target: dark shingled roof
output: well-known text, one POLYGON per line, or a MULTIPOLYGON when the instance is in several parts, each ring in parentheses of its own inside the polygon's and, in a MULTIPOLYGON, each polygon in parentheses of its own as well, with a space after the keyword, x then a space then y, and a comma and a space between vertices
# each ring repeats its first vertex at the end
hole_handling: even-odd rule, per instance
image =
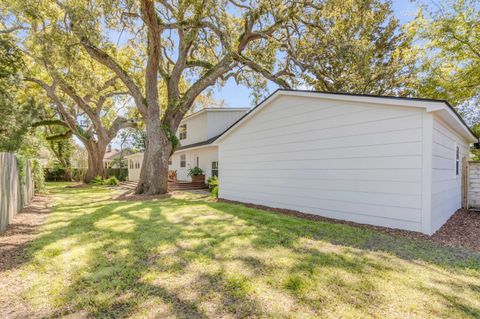
POLYGON ((220 135, 218 135, 204 141, 191 144, 183 146, 178 147, 175 151, 188 149, 191 148, 201 146, 208 145, 214 142, 220 135))

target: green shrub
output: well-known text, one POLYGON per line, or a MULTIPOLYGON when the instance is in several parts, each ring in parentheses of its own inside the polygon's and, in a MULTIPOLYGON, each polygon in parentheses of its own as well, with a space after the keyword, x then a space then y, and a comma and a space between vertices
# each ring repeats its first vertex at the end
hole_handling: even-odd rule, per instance
POLYGON ((203 175, 203 170, 200 168, 196 166, 192 168, 191 168, 188 173, 188 176, 196 176, 203 175))
POLYGON ((102 177, 100 176, 96 176, 96 177, 92 179, 89 183, 91 185, 104 186, 102 185, 109 186, 115 186, 119 184, 119 183, 118 179, 114 176, 111 177, 107 179, 102 179, 102 177))
POLYGON ((103 185, 103 180, 101 176, 97 176, 95 177, 91 180, 90 180, 89 184, 94 185, 103 185))
POLYGON ((214 177, 209 178, 207 182, 208 186, 212 196, 216 198, 218 198, 218 188, 219 186, 218 181, 218 177, 216 176, 212 176, 214 177))
POLYGON ((109 178, 104 180, 103 183, 103 185, 115 186, 119 184, 119 180, 114 176, 113 176, 109 178))
POLYGON ((32 160, 32 170, 34 183, 35 193, 44 193, 45 191, 45 177, 43 168, 41 164, 38 160, 32 160))

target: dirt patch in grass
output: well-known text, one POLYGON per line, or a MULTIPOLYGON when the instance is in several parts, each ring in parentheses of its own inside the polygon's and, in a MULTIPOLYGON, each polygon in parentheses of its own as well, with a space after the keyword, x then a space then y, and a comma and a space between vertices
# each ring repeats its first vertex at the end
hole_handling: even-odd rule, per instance
POLYGON ((89 185, 84 183, 79 183, 75 184, 66 186, 66 188, 74 188, 72 189, 79 188, 85 188, 89 187, 89 185))
POLYGON ((28 318, 32 315, 29 304, 19 295, 26 283, 16 274, 20 265, 28 261, 28 257, 26 251, 27 245, 39 236, 39 227, 45 220, 48 214, 51 210, 47 204, 48 197, 36 195, 31 204, 26 207, 14 217, 13 222, 7 227, 6 231, 0 234, 0 289, 3 293, 0 296, 0 318, 28 318))
POLYGON ((218 199, 221 202, 243 205, 247 207, 265 210, 272 212, 309 220, 330 222, 340 224, 344 224, 356 227, 360 227, 374 230, 391 235, 403 236, 412 239, 421 239, 439 243, 447 246, 464 248, 477 251, 480 251, 480 212, 476 212, 465 210, 459 210, 434 234, 430 236, 417 232, 370 225, 363 224, 347 221, 334 219, 287 209, 276 208, 248 203, 245 203, 223 199, 218 199))
POLYGON ((160 199, 166 199, 171 197, 170 193, 158 195, 149 195, 135 194, 134 190, 130 190, 128 191, 123 193, 118 196, 113 198, 114 200, 125 201, 142 201, 160 199))

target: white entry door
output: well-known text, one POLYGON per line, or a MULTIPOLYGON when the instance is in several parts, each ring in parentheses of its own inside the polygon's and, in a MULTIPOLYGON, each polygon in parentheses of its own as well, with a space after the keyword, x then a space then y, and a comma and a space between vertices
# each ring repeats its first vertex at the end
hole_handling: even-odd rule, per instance
POLYGON ((187 155, 185 154, 181 154, 180 157, 180 165, 178 170, 177 171, 177 180, 182 181, 187 181, 188 179, 187 155))

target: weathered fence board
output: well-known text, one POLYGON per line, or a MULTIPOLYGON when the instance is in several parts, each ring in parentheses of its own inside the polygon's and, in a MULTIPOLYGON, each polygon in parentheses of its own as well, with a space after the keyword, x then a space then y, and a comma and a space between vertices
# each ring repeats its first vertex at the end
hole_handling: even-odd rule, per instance
POLYGON ((15 154, 0 152, 0 232, 4 230, 14 217, 24 206, 30 202, 33 197, 34 191, 34 184, 30 164, 27 160, 25 171, 25 180, 23 183, 20 179, 20 173, 15 154))
POLYGON ((470 209, 480 210, 480 162, 476 161, 470 161, 467 165, 467 175, 468 173, 467 182, 468 187, 467 198, 467 207, 470 209))

